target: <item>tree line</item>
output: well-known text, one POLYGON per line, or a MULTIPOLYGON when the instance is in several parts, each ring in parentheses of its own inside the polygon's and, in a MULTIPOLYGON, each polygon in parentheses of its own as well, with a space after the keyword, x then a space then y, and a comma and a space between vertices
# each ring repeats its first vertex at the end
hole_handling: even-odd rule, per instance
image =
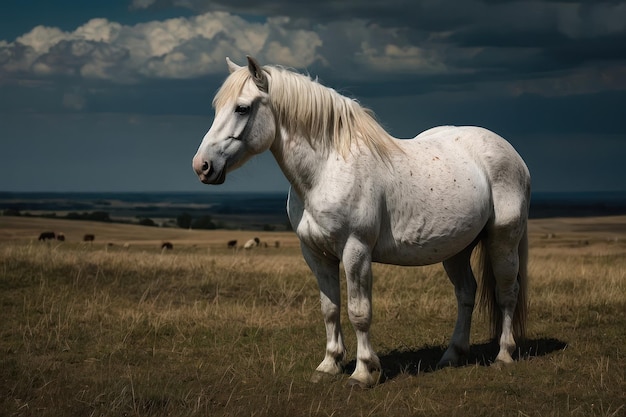
MULTIPOLYGON (((28 212, 23 213, 19 210, 10 208, 2 210, 2 215, 7 216, 39 217, 48 218, 55 218, 71 220, 85 220, 110 223, 129 223, 127 222, 113 220, 108 212, 104 211, 80 212, 70 212, 65 215, 60 216, 53 212, 39 215, 34 215, 28 212)), ((214 222, 210 215, 204 215, 196 218, 185 212, 176 217, 176 225, 181 228, 188 229, 217 229, 220 225, 214 222)), ((152 219, 145 217, 140 217, 137 224, 147 226, 158 227, 158 224, 152 219)))

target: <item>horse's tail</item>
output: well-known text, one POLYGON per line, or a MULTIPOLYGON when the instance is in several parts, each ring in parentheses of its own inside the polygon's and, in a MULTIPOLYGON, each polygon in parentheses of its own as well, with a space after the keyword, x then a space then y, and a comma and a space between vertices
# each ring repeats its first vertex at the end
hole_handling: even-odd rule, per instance
MULTIPOLYGON (((479 267, 482 271, 482 277, 480 285, 479 308, 487 313, 490 323, 490 329, 492 338, 498 338, 502 330, 502 312, 497 303, 496 294, 496 281, 491 264, 490 254, 484 238, 479 246, 479 267)), ((518 246, 519 268, 517 280, 519 286, 518 297, 512 323, 513 327, 514 338, 518 341, 525 339, 528 308, 528 277, 527 273, 528 255, 528 241, 527 226, 525 226, 523 234, 518 246)))

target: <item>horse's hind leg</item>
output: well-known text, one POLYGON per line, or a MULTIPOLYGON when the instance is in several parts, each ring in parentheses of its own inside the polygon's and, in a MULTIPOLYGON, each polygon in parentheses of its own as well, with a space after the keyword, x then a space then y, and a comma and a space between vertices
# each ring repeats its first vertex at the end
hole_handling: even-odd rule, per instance
MULTIPOLYGON (((495 327, 500 327, 499 352, 496 358, 496 362, 507 363, 513 363, 512 354, 516 348, 516 344, 513 333, 514 317, 517 305, 520 288, 518 281, 518 274, 520 270, 520 262, 518 247, 525 229, 525 221, 521 222, 512 222, 505 225, 493 225, 488 231, 487 243, 488 247, 488 254, 495 284, 495 300, 501 314, 495 327)), ((495 328, 495 333, 499 330, 495 328)))
POLYGON ((470 264, 470 259, 472 251, 475 245, 473 244, 455 256, 443 262, 444 267, 449 278, 454 285, 457 302, 457 319, 450 343, 447 349, 437 367, 454 366, 458 366, 461 359, 469 353, 469 345, 471 321, 475 303, 475 297, 477 286, 470 264))

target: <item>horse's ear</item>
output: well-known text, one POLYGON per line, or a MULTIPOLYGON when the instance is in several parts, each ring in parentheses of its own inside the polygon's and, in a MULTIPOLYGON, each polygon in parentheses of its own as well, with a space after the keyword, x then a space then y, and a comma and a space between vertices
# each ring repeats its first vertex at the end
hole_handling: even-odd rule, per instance
POLYGON ((267 77, 262 68, 256 60, 252 56, 247 56, 248 64, 248 68, 252 76, 256 86, 261 92, 268 93, 268 81, 267 77))
POLYGON ((226 61, 228 66, 229 72, 232 73, 241 68, 242 67, 238 65, 231 61, 229 57, 226 57, 226 61))

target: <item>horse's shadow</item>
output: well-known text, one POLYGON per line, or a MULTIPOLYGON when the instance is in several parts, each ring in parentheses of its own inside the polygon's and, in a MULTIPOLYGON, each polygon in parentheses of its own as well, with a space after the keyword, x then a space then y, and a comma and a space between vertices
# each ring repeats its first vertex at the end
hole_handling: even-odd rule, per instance
MULTIPOLYGON (((426 346, 418 349, 403 349, 390 351, 379 356, 383 368, 380 382, 391 380, 402 374, 416 375, 437 370, 437 364, 445 352, 446 346, 426 346)), ((520 343, 512 357, 516 360, 520 360, 543 356, 566 348, 567 343, 553 338, 542 338, 538 339, 530 339, 520 343)), ((497 340, 484 343, 471 345, 469 354, 460 366, 474 365, 487 366, 492 364, 498 352, 497 340)), ((344 371, 351 374, 355 368, 357 362, 353 360, 346 365, 344 371)))

